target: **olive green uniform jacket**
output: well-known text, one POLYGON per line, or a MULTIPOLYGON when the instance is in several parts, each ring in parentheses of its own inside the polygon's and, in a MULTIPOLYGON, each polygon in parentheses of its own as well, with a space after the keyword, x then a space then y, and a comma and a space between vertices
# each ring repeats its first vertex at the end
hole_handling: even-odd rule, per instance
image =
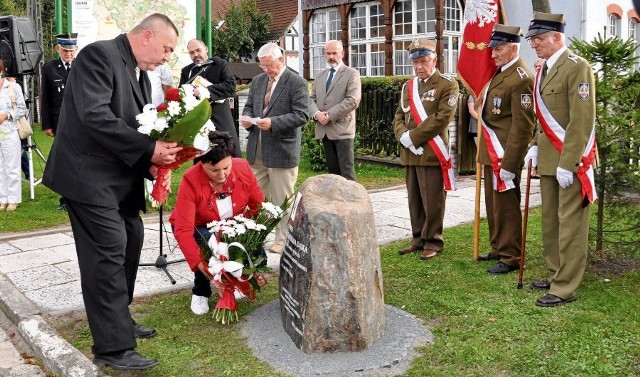
POLYGON ((459 89, 455 80, 442 76, 440 72, 436 70, 426 83, 421 81, 418 90, 423 105, 428 116, 421 124, 417 124, 410 112, 409 107, 408 84, 403 85, 401 102, 396 112, 393 125, 395 137, 398 141, 404 132, 409 131, 412 142, 416 148, 423 146, 424 150, 423 155, 415 155, 409 149, 402 147, 400 154, 401 165, 426 166, 440 166, 439 160, 433 151, 426 143, 439 134, 448 146, 448 126, 454 116, 457 105, 459 89))

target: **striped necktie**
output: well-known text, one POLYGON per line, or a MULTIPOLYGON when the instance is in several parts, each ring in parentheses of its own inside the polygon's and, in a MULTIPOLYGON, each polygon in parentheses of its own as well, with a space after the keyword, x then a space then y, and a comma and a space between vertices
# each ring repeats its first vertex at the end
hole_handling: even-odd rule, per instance
POLYGON ((263 105, 263 116, 266 114, 268 106, 269 106, 272 89, 275 79, 270 77, 268 83, 265 94, 263 105))

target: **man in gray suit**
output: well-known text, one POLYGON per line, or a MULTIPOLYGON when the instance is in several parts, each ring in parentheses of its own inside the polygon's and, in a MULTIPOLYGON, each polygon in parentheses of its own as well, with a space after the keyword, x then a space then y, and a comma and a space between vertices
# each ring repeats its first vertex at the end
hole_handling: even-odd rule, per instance
POLYGON ((143 356, 135 351, 136 338, 149 338, 157 334, 155 330, 135 323, 128 308, 132 300, 144 233, 139 211, 145 211, 143 177, 153 179, 157 172, 157 166, 172 163, 181 149, 175 143, 156 141, 137 131, 138 125, 135 118, 151 100, 151 87, 146 72, 168 61, 176 45, 178 30, 169 18, 161 14, 152 14, 129 32, 111 40, 99 41, 86 46, 74 61, 74 67, 67 80, 57 131, 43 178, 44 184, 64 197, 73 232, 80 271, 83 298, 93 340, 94 364, 122 369, 145 369, 156 365, 157 361, 143 356))
MULTIPOLYGON (((267 43, 258 50, 258 59, 264 72, 253 79, 246 104, 243 110, 243 115, 240 119, 241 125, 249 131, 247 147, 247 158, 262 190, 268 200, 277 205, 281 204, 285 198, 293 194, 298 172, 301 148, 301 128, 307 121, 309 98, 306 80, 290 71, 285 65, 283 56, 279 46, 274 43, 267 43)), ((275 241, 270 250, 280 254, 285 240, 288 213, 277 226, 275 241)))
POLYGON ((330 40, 325 45, 325 57, 329 67, 316 77, 310 98, 310 114, 315 121, 315 138, 322 140, 327 161, 329 173, 339 175, 350 180, 355 180, 354 157, 354 144, 356 120, 355 112, 360 103, 361 95, 361 89, 360 74, 356 69, 346 66, 342 61, 344 54, 342 42, 335 40, 330 40))

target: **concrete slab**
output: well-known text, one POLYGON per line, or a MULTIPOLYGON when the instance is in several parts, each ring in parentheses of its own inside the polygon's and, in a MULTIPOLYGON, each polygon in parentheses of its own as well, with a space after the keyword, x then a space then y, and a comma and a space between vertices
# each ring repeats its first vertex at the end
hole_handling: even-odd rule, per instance
POLYGON ((255 356, 283 372, 298 376, 392 376, 405 373, 415 353, 415 347, 433 343, 433 336, 425 327, 420 319, 397 308, 385 305, 385 322, 384 335, 362 352, 346 352, 307 354, 299 350, 285 331, 281 322, 279 301, 275 300, 266 304, 250 313, 242 327, 243 334, 247 337, 248 344, 253 350, 255 356))
POLYGON ((23 270, 27 270, 32 268, 50 265, 69 261, 69 259, 57 254, 46 248, 40 248, 2 256, 0 256, 0 273, 8 273, 23 270))

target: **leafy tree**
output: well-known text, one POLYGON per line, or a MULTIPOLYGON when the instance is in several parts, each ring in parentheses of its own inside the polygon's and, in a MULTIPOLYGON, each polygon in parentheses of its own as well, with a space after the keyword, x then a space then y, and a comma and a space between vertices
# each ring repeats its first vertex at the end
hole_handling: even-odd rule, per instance
MULTIPOLYGON (((600 34, 591 42, 572 40, 573 48, 592 64, 594 69, 596 88, 596 132, 599 156, 599 166, 597 167, 596 182, 599 198, 597 206, 596 243, 596 251, 603 250, 603 244, 610 241, 604 237, 619 237, 622 230, 631 235, 631 239, 635 239, 636 249, 639 242, 640 219, 626 219, 623 215, 613 213, 612 224, 606 224, 605 207, 625 200, 627 192, 637 192, 640 185, 640 72, 633 70, 636 59, 635 55, 636 43, 631 39, 624 41, 617 37, 604 37, 600 34)), ((617 206, 619 211, 625 211, 625 205, 617 206)), ((621 245, 615 245, 618 250, 621 245)))
POLYGON ((219 19, 225 21, 223 25, 217 29, 215 27, 218 22, 213 22, 212 39, 212 53, 229 60, 235 60, 241 58, 251 58, 251 54, 256 44, 263 41, 268 37, 269 30, 268 26, 271 21, 272 17, 270 13, 263 13, 257 8, 255 0, 239 0, 240 3, 230 2, 228 10, 225 14, 218 13, 219 19))
POLYGON ((14 0, 2 0, 4 1, 0 1, 0 15, 17 15, 17 9, 18 9, 14 0))

